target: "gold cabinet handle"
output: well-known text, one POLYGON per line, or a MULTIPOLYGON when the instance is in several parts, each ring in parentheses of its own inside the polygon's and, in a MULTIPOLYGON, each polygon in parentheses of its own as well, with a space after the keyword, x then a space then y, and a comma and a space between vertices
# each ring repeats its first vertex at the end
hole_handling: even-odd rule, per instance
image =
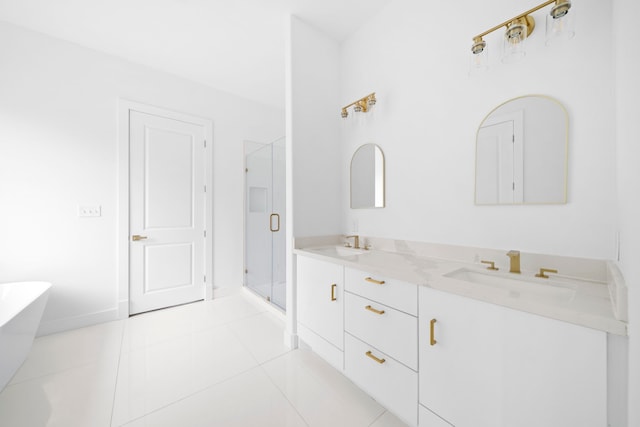
POLYGON ((337 286, 337 284, 332 284, 331 287, 331 301, 336 301, 337 299, 335 295, 335 291, 337 286))
POLYGON ((381 359, 373 355, 371 351, 368 351, 364 354, 368 357, 372 359, 378 363, 381 364, 385 363, 386 360, 385 359, 381 359))
POLYGON ((385 281, 379 281, 374 279, 370 277, 367 277, 366 279, 365 277, 365 281, 376 284, 380 285, 385 284, 385 281))
POLYGON ((378 310, 374 308, 373 309, 371 305, 367 305, 366 307, 365 305, 365 309, 372 312, 377 314, 380 315, 384 314, 386 312, 383 310, 378 310))
POLYGON ((436 339, 435 338, 435 323, 438 321, 435 319, 431 319, 430 324, 430 345, 433 346, 437 343, 436 339))
POLYGON ((135 235, 132 236, 132 241, 138 241, 147 239, 147 236, 135 235))

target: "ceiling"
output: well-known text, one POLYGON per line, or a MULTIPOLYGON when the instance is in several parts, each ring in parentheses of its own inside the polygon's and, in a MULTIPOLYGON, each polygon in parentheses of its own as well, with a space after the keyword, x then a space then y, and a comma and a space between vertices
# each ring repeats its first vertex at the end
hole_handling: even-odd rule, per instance
POLYGON ((391 0, 55 0, 0 0, 0 20, 24 27, 167 72, 268 105, 284 108, 285 72, 285 40, 288 14, 294 14, 339 42, 343 40, 386 5, 391 0))

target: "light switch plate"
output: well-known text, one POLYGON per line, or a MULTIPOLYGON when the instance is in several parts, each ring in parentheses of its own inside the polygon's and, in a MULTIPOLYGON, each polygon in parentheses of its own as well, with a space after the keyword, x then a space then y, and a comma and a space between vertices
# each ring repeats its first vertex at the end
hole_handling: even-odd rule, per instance
POLYGON ((81 217, 100 217, 101 215, 101 206, 99 205, 79 205, 78 208, 78 216, 81 217))

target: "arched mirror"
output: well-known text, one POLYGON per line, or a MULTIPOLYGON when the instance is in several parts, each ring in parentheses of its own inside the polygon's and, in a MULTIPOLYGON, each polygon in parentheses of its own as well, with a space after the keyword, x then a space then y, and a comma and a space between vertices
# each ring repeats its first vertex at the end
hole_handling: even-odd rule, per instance
POLYGON ((384 156, 380 147, 375 144, 364 144, 357 149, 352 158, 351 163, 351 185, 350 189, 351 197, 351 208, 379 208, 384 207, 385 202, 384 185, 384 156))
POLYGON ((547 96, 527 95, 507 101, 490 112, 481 124, 477 132, 476 149, 475 203, 479 205, 512 204, 564 204, 567 200, 568 115, 564 107, 556 100, 547 96))

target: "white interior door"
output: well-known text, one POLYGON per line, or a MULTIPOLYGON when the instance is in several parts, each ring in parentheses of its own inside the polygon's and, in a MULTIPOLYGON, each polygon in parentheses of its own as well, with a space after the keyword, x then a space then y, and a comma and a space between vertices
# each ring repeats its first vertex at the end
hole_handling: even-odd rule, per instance
POLYGON ((482 204, 501 204, 506 203, 511 204, 515 202, 514 197, 515 188, 514 171, 515 166, 514 157, 514 126, 512 120, 481 127, 478 132, 477 145, 476 183, 476 202, 482 204))
POLYGON ((201 125, 145 113, 130 111, 130 314, 134 314, 203 299, 205 278, 205 128, 201 125))

